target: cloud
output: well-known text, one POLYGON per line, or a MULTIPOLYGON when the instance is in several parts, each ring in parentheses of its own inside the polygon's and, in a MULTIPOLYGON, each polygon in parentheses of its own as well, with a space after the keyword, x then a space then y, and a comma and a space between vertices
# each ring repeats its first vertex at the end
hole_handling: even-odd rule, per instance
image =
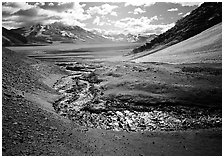
POLYGON ((47 2, 43 3, 38 3, 38 6, 43 9, 48 10, 53 10, 57 12, 61 12, 65 11, 69 9, 73 9, 74 7, 74 5, 77 5, 73 2, 69 2, 61 3, 63 2, 58 3, 54 2, 47 2))
POLYGON ((97 17, 93 20, 93 24, 99 25, 100 23, 100 17, 99 16, 95 16, 97 17))
POLYGON ((27 4, 29 3, 23 2, 3 2, 2 5, 2 11, 6 13, 6 11, 8 15, 9 13, 9 15, 14 13, 20 10, 25 10, 33 8, 35 8, 35 6, 31 5, 27 4))
POLYGON ((183 6, 199 6, 204 2, 171 2, 173 3, 177 3, 182 5, 183 6))
POLYGON ((23 2, 3 2, 2 5, 4 7, 8 7, 16 9, 25 9, 23 10, 28 9, 35 7, 32 5, 27 4, 29 3, 23 2))
POLYGON ((90 18, 91 18, 91 15, 85 13, 84 9, 82 8, 86 5, 84 4, 80 5, 79 3, 70 2, 58 3, 54 2, 36 3, 31 2, 27 3, 15 3, 11 2, 9 3, 3 3, 2 8, 3 14, 3 20, 2 24, 12 28, 13 26, 15 27, 19 26, 20 27, 31 25, 39 23, 48 24, 54 22, 62 22, 69 25, 78 25, 84 28, 85 24, 81 22, 90 18))
POLYGON ((54 6, 54 3, 50 2, 52 3, 47 4, 50 6, 54 6))
POLYGON ((111 12, 112 17, 113 16, 117 16, 117 13, 115 12, 111 12))
POLYGON ((36 24, 41 23, 45 24, 46 20, 48 23, 48 21, 53 20, 57 21, 58 19, 58 17, 53 16, 47 17, 49 16, 32 16, 28 18, 25 16, 21 16, 15 15, 4 19, 4 21, 2 23, 5 25, 3 26, 8 26, 10 28, 16 28, 21 27, 28 26, 36 24))
POLYGON ((118 21, 114 21, 114 26, 122 30, 122 33, 126 34, 130 33, 133 34, 137 34, 145 32, 150 33, 154 33, 158 34, 162 33, 166 31, 170 28, 174 26, 174 23, 161 25, 153 25, 152 22, 158 20, 158 17, 156 16, 149 18, 148 17, 134 18, 129 17, 122 19, 118 21))
POLYGON ((111 23, 112 21, 104 17, 99 18, 101 17, 97 16, 95 16, 97 17, 93 20, 93 24, 95 24, 99 26, 107 25, 111 25, 111 23))
POLYGON ((104 4, 100 6, 89 7, 89 9, 87 11, 88 14, 93 15, 97 14, 100 15, 107 15, 109 14, 113 16, 117 16, 117 13, 113 10, 119 7, 115 5, 105 4, 104 4))
POLYGON ((125 5, 124 3, 125 7, 130 6, 150 6, 155 4, 157 2, 151 2, 147 1, 149 2, 143 0, 140 0, 136 1, 126 2, 125 5))
POLYGON ((152 34, 160 34, 165 32, 169 29, 173 27, 176 24, 174 23, 170 23, 172 24, 155 25, 149 24, 151 25, 145 25, 141 27, 133 28, 128 28, 124 29, 124 32, 129 33, 127 32, 134 34, 139 34, 143 33, 152 34))
POLYGON ((149 24, 153 21, 158 20, 158 17, 156 16, 150 18, 146 17, 142 16, 144 17, 138 18, 132 18, 128 17, 115 22, 115 27, 121 27, 119 28, 130 27, 136 26, 147 25, 149 24))
POLYGON ((24 16, 33 17, 38 15, 38 9, 36 8, 31 8, 26 10, 22 9, 21 9, 13 14, 12 15, 24 16))
POLYGON ((140 8, 136 8, 133 13, 136 14, 141 14, 145 12, 147 11, 145 11, 140 8))
POLYGON ((97 17, 93 20, 93 24, 95 24, 99 26, 101 26, 105 24, 106 23, 101 21, 99 16, 95 16, 97 17))
POLYGON ((173 12, 178 11, 178 8, 173 8, 166 10, 169 12, 173 12))

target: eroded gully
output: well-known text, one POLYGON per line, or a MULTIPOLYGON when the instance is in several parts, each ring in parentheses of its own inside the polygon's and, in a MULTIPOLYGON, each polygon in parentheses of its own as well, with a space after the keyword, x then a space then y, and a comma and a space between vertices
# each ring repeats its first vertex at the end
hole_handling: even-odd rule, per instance
POLYGON ((164 130, 169 131, 173 130, 194 129, 198 128, 221 127, 222 123, 222 118, 220 113, 215 111, 211 113, 206 109, 180 106, 170 106, 163 109, 155 106, 149 107, 146 111, 142 110, 140 111, 129 109, 129 103, 120 101, 116 99, 112 99, 108 100, 103 98, 103 89, 99 86, 101 81, 94 72, 95 68, 85 64, 75 63, 57 63, 58 66, 70 72, 70 75, 63 77, 54 84, 54 88, 60 93, 62 94, 62 97, 53 104, 54 109, 62 116, 67 118, 82 126, 93 128, 98 128, 108 130, 120 131, 122 130, 135 132, 144 131, 164 130), (120 104, 119 108, 113 108, 115 104, 120 104))

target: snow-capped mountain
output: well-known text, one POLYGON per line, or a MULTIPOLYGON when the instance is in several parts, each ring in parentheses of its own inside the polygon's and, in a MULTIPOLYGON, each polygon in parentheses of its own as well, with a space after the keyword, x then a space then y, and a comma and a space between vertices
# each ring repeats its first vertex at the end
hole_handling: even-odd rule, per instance
POLYGON ((21 28, 15 29, 13 31, 18 33, 22 35, 27 38, 27 40, 31 43, 40 43, 44 42, 47 43, 51 43, 54 41, 68 42, 76 43, 80 43, 84 42, 88 43, 111 42, 111 40, 105 38, 99 35, 93 33, 82 28, 78 26, 71 26, 65 25, 59 22, 57 22, 47 25, 43 25, 39 24, 21 28))
POLYGON ((142 34, 135 35, 133 34, 125 34, 121 33, 117 34, 110 34, 102 32, 100 32, 97 30, 92 30, 90 31, 97 35, 103 36, 103 37, 111 40, 117 42, 129 42, 142 43, 149 42, 156 37, 158 36, 155 34, 150 34, 150 35, 142 33, 142 34))

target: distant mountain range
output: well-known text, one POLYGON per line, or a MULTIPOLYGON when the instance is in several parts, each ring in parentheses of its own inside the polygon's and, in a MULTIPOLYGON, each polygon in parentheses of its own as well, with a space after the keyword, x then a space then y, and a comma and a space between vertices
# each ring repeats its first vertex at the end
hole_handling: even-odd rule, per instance
POLYGON ((96 42, 109 42, 109 40, 101 36, 97 35, 78 26, 71 26, 65 25, 59 22, 57 22, 47 25, 43 25, 39 24, 28 27, 18 28, 20 29, 15 29, 12 31, 19 33, 24 36, 31 42, 44 42, 51 43, 54 41, 58 41, 71 43, 96 42))
POLYGON ((3 45, 7 45, 30 44, 38 44, 51 43, 55 41, 59 41, 63 43, 100 43, 111 42, 111 40, 95 34, 82 28, 78 26, 68 26, 63 24, 59 22, 57 22, 47 25, 43 25, 39 24, 21 28, 8 30, 4 28, 3 29, 3 45))
POLYGON ((142 43, 149 42, 153 39, 159 35, 153 34, 148 35, 143 33, 141 34, 136 35, 132 34, 130 34, 130 33, 126 35, 122 33, 116 34, 108 34, 108 33, 106 34, 99 32, 97 30, 93 30, 91 31, 95 34, 97 34, 111 40, 115 42, 129 42, 142 43))
POLYGON ((55 41, 59 41, 63 43, 109 43, 118 41, 127 42, 145 42, 149 41, 155 37, 157 35, 148 35, 150 36, 144 35, 132 35, 130 34, 126 35, 122 34, 114 35, 107 35, 107 36, 94 32, 88 31, 78 26, 71 26, 65 25, 59 22, 56 22, 51 24, 47 25, 38 24, 30 26, 14 29, 8 30, 5 28, 3 28, 3 46, 12 45, 34 44, 41 44, 52 43, 55 41))
POLYGON ((194 10, 187 16, 177 21, 174 27, 173 27, 164 33, 155 38, 149 42, 133 50, 132 53, 137 53, 148 50, 148 51, 151 50, 155 49, 160 50, 185 40, 196 35, 209 28, 221 22, 222 22, 222 3, 220 2, 206 2, 194 10))
POLYGON ((158 36, 156 34, 148 35, 141 34, 135 35, 129 33, 129 34, 126 35, 122 34, 108 35, 104 35, 105 38, 108 38, 114 41, 128 42, 132 42, 139 43, 149 42, 156 37, 158 36))

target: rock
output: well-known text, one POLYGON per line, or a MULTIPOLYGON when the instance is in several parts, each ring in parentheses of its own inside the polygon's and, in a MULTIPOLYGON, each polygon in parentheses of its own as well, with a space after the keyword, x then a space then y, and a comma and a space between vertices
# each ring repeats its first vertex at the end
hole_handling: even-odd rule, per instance
POLYGON ((111 111, 109 111, 105 114, 109 115, 113 115, 115 114, 111 111))
POLYGON ((121 131, 117 128, 114 128, 114 131, 121 131))
POLYGON ((136 126, 132 125, 128 128, 130 128, 130 131, 136 131, 137 130, 136 126))
POLYGON ((124 125, 120 122, 119 123, 119 127, 122 128, 123 128, 124 125))
POLYGON ((117 126, 118 128, 119 124, 118 122, 114 122, 113 125, 113 126, 117 126))
POLYGON ((130 111, 128 110, 126 110, 123 112, 127 115, 131 114, 130 113, 130 111))
POLYGON ((131 119, 127 118, 126 121, 127 124, 129 125, 133 123, 133 121, 131 119))
POLYGON ((2 152, 6 152, 6 148, 4 147, 2 147, 2 152))
POLYGON ((8 93, 4 93, 5 96, 7 97, 11 97, 12 95, 8 93))
POLYGON ((44 134, 42 133, 40 133, 39 136, 44 136, 44 134))
POLYGON ((118 116, 123 117, 124 116, 122 112, 118 111, 115 112, 118 116))
POLYGON ((52 127, 51 125, 50 130, 55 131, 58 129, 56 127, 52 127))
POLYGON ((14 122, 13 125, 17 125, 18 123, 19 122, 14 122))
POLYGON ((110 116, 111 120, 116 121, 117 121, 117 117, 116 116, 112 116, 111 118, 110 116))

